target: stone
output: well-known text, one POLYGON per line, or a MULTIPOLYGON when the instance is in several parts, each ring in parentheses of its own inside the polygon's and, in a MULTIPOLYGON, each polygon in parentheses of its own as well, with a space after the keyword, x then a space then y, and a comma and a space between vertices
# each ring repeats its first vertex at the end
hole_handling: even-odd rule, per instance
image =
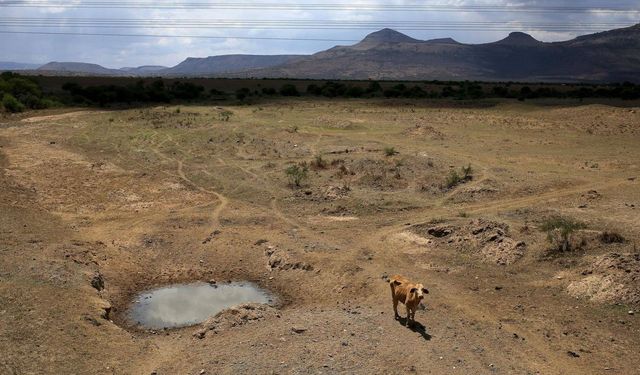
POLYGON ((93 275, 91 282, 92 287, 99 291, 102 291, 105 287, 104 279, 102 275, 98 272, 93 275))
POLYGON ((291 328, 292 332, 300 334, 306 332, 307 330, 306 328, 297 326, 294 326, 291 328))

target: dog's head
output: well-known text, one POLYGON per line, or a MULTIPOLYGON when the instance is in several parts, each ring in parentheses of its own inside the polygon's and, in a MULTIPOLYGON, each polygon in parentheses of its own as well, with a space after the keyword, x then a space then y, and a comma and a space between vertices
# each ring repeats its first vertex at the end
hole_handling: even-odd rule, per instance
POLYGON ((429 293, 428 289, 423 286, 423 284, 416 284, 410 289, 410 293, 420 300, 424 299, 424 295, 429 293))

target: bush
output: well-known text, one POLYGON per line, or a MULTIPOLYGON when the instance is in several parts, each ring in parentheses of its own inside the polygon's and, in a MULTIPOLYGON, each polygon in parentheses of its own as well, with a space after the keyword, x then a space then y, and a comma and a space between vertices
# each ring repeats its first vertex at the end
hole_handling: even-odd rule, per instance
POLYGON ((218 117, 220 121, 228 122, 233 115, 233 112, 228 110, 224 110, 218 114, 218 117))
POLYGON ((300 96, 300 94, 295 86, 291 84, 286 84, 282 86, 280 90, 280 94, 283 96, 300 96))
POLYGON ((608 244, 617 243, 623 243, 625 242, 625 238, 617 232, 613 232, 605 231, 600 235, 600 239, 602 243, 608 244))
POLYGON ((308 168, 305 166, 295 165, 291 165, 285 170, 285 174, 290 178, 290 184, 296 187, 300 187, 302 182, 307 178, 308 172, 308 168))
POLYGON ((449 175, 446 180, 446 187, 450 189, 456 186, 460 183, 461 183, 462 179, 456 170, 451 170, 449 175))
POLYGON ((547 232, 549 242, 556 245, 556 250, 560 252, 567 252, 571 250, 571 237, 574 232, 586 228, 586 224, 571 218, 559 216, 553 216, 543 221, 540 226, 541 231, 547 232))
POLYGON ((247 88, 241 88, 236 91, 235 95, 237 99, 242 101, 243 100, 247 98, 251 93, 249 89, 247 88))
POLYGON ((315 169, 326 169, 327 167, 327 162, 323 159, 321 155, 319 155, 315 157, 315 159, 311 162, 311 166, 315 169))
POLYGON ((466 167, 461 167, 461 175, 455 170, 451 170, 449 175, 446 180, 446 187, 449 189, 454 187, 459 184, 467 182, 473 180, 473 170, 470 164, 466 167))
POLYGON ((6 111, 13 113, 22 112, 27 108, 11 94, 4 94, 3 98, 2 99, 2 104, 6 111))
POLYGON ((394 156, 394 155, 398 154, 394 147, 385 147, 384 150, 384 154, 388 157, 394 156))

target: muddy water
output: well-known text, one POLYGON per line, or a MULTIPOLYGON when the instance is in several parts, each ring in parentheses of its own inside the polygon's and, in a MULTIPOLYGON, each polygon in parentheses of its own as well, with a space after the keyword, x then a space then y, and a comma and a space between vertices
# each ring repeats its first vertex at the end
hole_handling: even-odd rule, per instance
POLYGON ((212 285, 204 283, 173 285, 144 292, 138 295, 130 308, 128 316, 133 323, 145 328, 157 329, 166 328, 177 328, 197 324, 225 309, 243 303, 271 303, 273 299, 267 292, 250 283, 235 283, 212 285))

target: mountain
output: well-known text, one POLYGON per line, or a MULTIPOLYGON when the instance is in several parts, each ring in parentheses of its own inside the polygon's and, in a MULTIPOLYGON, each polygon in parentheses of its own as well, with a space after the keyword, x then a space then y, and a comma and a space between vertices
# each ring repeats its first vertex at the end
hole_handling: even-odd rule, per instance
POLYGON ((219 56, 212 56, 204 58, 189 58, 174 67, 162 71, 162 74, 168 76, 209 76, 220 75, 225 73, 238 72, 255 69, 267 68, 284 64, 294 61, 303 56, 297 55, 223 55, 219 56))
POLYGON ((128 73, 115 69, 109 69, 99 65, 95 64, 75 62, 50 62, 37 68, 37 72, 45 72, 57 74, 69 73, 75 75, 87 75, 110 76, 126 76, 128 73))
POLYGON ((0 61, 0 71, 21 70, 27 70, 39 68, 40 64, 21 63, 17 62, 10 62, 0 61))
POLYGON ((94 64, 63 62, 48 63, 37 70, 37 74, 58 74, 117 76, 217 77, 300 78, 327 79, 429 80, 541 81, 554 82, 616 82, 625 81, 640 82, 640 24, 630 27, 581 36, 567 41, 549 43, 537 40, 527 33, 515 32, 496 42, 480 44, 462 44, 450 38, 419 40, 388 28, 367 35, 362 41, 350 46, 338 46, 310 55, 226 55, 201 58, 188 58, 174 67, 148 66, 133 68, 110 69, 94 64))
POLYGON ((140 76, 151 75, 155 74, 160 75, 162 71, 163 71, 169 68, 164 66, 150 65, 144 65, 146 66, 132 67, 126 67, 120 68, 120 70, 129 74, 140 76))
POLYGON ((339 46, 274 67, 246 72, 245 76, 283 78, 412 80, 491 80, 550 81, 576 81, 591 82, 614 81, 640 81, 640 25, 583 36, 568 41, 549 43, 542 42, 525 33, 515 32, 500 41, 482 44, 461 44, 450 38, 421 41, 390 29, 386 29, 370 34, 357 44, 350 46, 339 46))

